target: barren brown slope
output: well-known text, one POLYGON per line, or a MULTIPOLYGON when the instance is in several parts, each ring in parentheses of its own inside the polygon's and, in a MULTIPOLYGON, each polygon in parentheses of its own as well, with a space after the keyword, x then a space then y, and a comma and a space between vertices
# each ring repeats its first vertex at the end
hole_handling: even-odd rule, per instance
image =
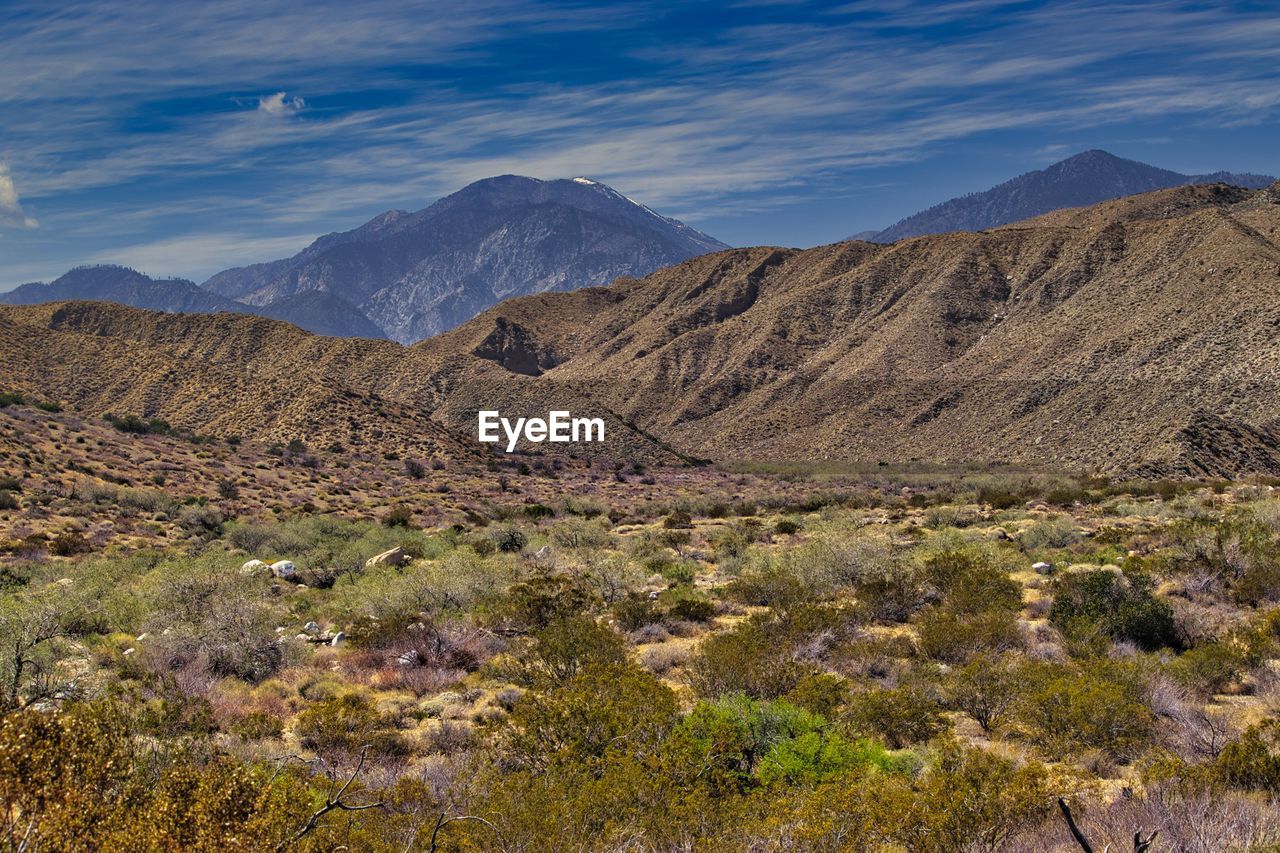
MULTIPOLYGON (((343 445, 353 452, 394 453, 418 457, 477 458, 488 451, 473 440, 476 407, 502 406, 509 411, 521 407, 520 377, 474 356, 439 356, 384 341, 319 337, 278 321, 235 314, 164 314, 105 303, 75 302, 0 308, 0 387, 67 402, 83 414, 157 417, 201 433, 283 443, 297 438, 315 446, 343 445), (441 408, 458 382, 485 392, 470 395, 481 401, 467 413, 457 407, 441 408)), ((565 387, 532 397, 535 408, 542 403, 611 419, 608 445, 575 448, 582 454, 678 463, 683 458, 613 418, 606 410, 565 387)))
POLYGON ((573 386, 687 452, 714 457, 824 457, 858 459, 1013 459, 1123 470, 1198 473, 1280 470, 1277 436, 1280 308, 1280 188, 1251 192, 1219 185, 1170 190, 1054 214, 987 232, 923 237, 885 246, 854 242, 807 250, 743 249, 707 256, 610 288, 513 300, 416 349, 437 358, 469 353, 541 376, 533 382, 573 386))

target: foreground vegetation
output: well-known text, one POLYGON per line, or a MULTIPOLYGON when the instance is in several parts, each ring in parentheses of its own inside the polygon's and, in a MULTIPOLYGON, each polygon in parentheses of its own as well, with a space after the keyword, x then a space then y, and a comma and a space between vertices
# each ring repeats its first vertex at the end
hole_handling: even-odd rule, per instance
MULTIPOLYGON (((1159 833, 1150 850, 1280 850, 1280 500, 1269 483, 1127 483, 986 469, 815 471, 795 468, 749 472, 788 480, 786 500, 718 493, 616 507, 577 496, 547 503, 522 493, 519 473, 505 491, 518 500, 471 511, 462 523, 419 530, 424 507, 337 516, 307 508, 234 517, 200 501, 158 509, 181 519, 165 544, 13 551, 0 569, 0 810, 9 849, 669 850, 1074 850, 1057 798, 1064 798, 1095 848, 1132 849, 1134 832, 1159 833), (795 491, 796 482, 822 482, 829 492, 795 491)), ((27 519, 35 498, 21 471, 0 483, 13 517, 27 519)), ((137 514, 130 491, 95 495, 95 513, 137 514)), ((443 482, 449 472, 418 470, 414 479, 443 482)))

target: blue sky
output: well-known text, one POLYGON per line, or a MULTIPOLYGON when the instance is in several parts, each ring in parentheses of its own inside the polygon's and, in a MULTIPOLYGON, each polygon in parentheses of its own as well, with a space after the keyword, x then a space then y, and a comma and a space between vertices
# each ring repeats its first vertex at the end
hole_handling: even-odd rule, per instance
POLYGON ((75 2, 0 0, 0 289, 55 276, 77 263, 121 262, 154 274, 202 279, 224 267, 290 255, 321 233, 350 228, 389 208, 417 209, 475 179, 509 172, 544 178, 587 175, 732 244, 811 245, 833 241, 1092 147, 1185 172, 1228 170, 1280 174, 1280 10, 1275 3, 1135 3, 870 0, 866 2, 518 2, 507 0, 336 3, 281 0, 75 2))

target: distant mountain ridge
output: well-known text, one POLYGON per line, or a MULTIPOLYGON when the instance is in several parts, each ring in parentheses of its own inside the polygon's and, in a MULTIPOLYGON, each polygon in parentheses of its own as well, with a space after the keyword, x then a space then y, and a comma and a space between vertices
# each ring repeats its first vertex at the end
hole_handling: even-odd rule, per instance
POLYGON ((987 231, 927 236, 888 245, 854 241, 807 249, 743 248, 704 255, 640 278, 567 293, 541 293, 505 301, 446 333, 407 348, 384 341, 323 338, 259 317, 157 313, 88 301, 0 309, 0 372, 7 389, 72 402, 80 413, 131 412, 213 435, 243 435, 248 423, 259 438, 423 456, 432 444, 473 442, 478 409, 496 409, 509 417, 543 416, 552 409, 607 419, 606 442, 568 446, 565 451, 619 461, 832 459, 862 462, 1016 462, 1143 476, 1233 477, 1280 473, 1280 305, 1280 187, 1279 183, 1258 192, 1219 184, 1173 188, 1058 212, 987 231))
POLYGON ((250 305, 208 291, 185 279, 155 279, 130 268, 114 265, 90 265, 76 268, 50 283, 29 283, 0 295, 0 303, 17 305, 76 300, 109 301, 125 305, 168 313, 213 313, 224 312, 254 314, 291 323, 314 334, 339 337, 358 337, 383 339, 387 336, 352 304, 334 294, 310 293, 278 300, 265 305, 250 305))
POLYGON ((987 190, 951 199, 908 217, 877 233, 863 232, 855 237, 885 244, 910 237, 959 231, 980 231, 1066 208, 1085 206, 1120 197, 1186 185, 1222 183, 1253 189, 1265 188, 1275 181, 1274 177, 1221 171, 1203 175, 1186 175, 1116 156, 1097 149, 1080 153, 1043 169, 1026 173, 987 190))
POLYGON ((335 292, 357 306, 395 341, 413 342, 452 328, 501 300, 515 296, 607 284, 622 276, 638 277, 698 255, 727 248, 726 244, 630 199, 601 183, 583 177, 548 181, 509 175, 477 181, 418 212, 389 211, 351 231, 325 235, 292 258, 223 271, 203 283, 207 290, 257 306, 309 291, 335 292))

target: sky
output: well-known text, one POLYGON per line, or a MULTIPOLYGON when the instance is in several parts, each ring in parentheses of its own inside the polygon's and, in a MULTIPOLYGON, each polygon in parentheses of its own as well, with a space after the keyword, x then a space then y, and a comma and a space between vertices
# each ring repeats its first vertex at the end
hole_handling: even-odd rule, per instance
POLYGON ((1221 170, 1280 173, 1280 4, 1269 2, 1000 2, 993 0, 822 2, 775 0, 592 3, 575 0, 366 0, 362 3, 289 0, 0 0, 0 290, 56 276, 83 263, 123 263, 153 275, 203 279, 226 267, 290 256, 322 233, 349 229, 390 208, 416 210, 480 177, 512 173, 544 178, 588 176, 733 245, 816 245, 889 224, 923 208, 1094 147, 1188 174, 1221 170))

